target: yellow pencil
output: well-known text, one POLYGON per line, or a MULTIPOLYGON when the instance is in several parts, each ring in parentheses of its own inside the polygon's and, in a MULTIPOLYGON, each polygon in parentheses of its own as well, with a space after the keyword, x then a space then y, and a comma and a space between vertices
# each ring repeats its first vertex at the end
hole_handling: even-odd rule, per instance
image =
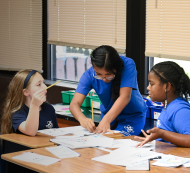
POLYGON ((92 119, 94 123, 94 119, 93 106, 93 102, 91 98, 91 102, 92 114, 92 119))
POLYGON ((60 82, 62 81, 59 81, 47 87, 46 90, 60 82))

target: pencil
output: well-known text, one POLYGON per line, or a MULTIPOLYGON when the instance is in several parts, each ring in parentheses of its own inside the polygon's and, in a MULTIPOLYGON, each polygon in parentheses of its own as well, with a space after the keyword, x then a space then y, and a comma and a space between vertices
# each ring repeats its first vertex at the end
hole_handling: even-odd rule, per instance
POLYGON ((92 114, 92 120, 94 123, 94 119, 93 106, 93 102, 91 98, 91 102, 92 114))
POLYGON ((59 81, 47 87, 46 90, 60 82, 62 81, 59 81))

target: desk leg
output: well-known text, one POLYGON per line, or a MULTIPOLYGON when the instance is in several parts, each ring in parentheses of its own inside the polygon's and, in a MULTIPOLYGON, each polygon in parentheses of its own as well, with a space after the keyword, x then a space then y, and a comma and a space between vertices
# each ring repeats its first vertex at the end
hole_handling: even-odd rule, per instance
MULTIPOLYGON (((7 161, 6 161, 2 159, 1 160, 1 173, 6 173, 7 169, 7 161)), ((4 140, 1 140, 1 154, 4 154, 4 140)))

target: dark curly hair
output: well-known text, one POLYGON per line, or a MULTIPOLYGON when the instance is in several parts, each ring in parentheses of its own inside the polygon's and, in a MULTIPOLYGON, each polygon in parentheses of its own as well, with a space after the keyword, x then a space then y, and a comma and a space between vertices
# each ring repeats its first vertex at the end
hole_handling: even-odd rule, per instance
POLYGON ((98 47, 91 53, 91 62, 94 67, 94 65, 100 68, 105 68, 105 70, 115 75, 115 77, 113 81, 112 90, 112 100, 115 102, 119 96, 120 88, 121 74, 124 66, 123 62, 118 53, 113 47, 107 45, 103 45, 98 47))
POLYGON ((187 98, 190 94, 190 80, 189 78, 182 67, 180 67, 177 63, 170 61, 166 61, 157 64, 152 67, 151 71, 152 71, 159 77, 161 82, 164 83, 171 83, 171 85, 175 88, 175 92, 177 96, 184 97, 184 95, 187 101, 187 98))

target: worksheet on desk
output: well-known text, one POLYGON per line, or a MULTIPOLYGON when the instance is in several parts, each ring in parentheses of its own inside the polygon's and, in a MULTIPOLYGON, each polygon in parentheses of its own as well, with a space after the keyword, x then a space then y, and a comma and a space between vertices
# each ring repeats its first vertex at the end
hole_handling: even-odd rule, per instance
POLYGON ((67 147, 63 146, 57 146, 55 147, 46 147, 47 150, 59 158, 64 158, 79 157, 80 155, 80 154, 74 151, 67 147))
POLYGON ((90 132, 86 129, 81 126, 74 126, 70 127, 58 128, 46 129, 42 130, 38 130, 38 132, 48 135, 53 136, 59 136, 63 135, 72 134, 76 136, 81 136, 93 134, 93 133, 90 132))
POLYGON ((126 166, 130 163, 139 162, 143 160, 147 160, 148 159, 157 157, 163 155, 162 153, 152 152, 154 151, 149 151, 149 149, 143 148, 124 147, 123 147, 120 148, 115 150, 106 155, 101 156, 93 158, 91 159, 93 160, 101 162, 115 165, 126 166))
POLYGON ((47 166, 51 164, 55 163, 61 160, 62 159, 59 159, 55 158, 42 155, 30 152, 23 152, 21 155, 15 156, 11 158, 15 159, 28 162, 39 164, 47 166))
POLYGON ((79 148, 94 147, 98 146, 105 147, 111 147, 113 143, 114 139, 113 138, 109 138, 98 134, 99 135, 94 135, 79 137, 71 136, 67 138, 67 137, 62 138, 58 138, 50 139, 50 141, 55 143, 63 145, 73 149, 75 148, 79 148))

